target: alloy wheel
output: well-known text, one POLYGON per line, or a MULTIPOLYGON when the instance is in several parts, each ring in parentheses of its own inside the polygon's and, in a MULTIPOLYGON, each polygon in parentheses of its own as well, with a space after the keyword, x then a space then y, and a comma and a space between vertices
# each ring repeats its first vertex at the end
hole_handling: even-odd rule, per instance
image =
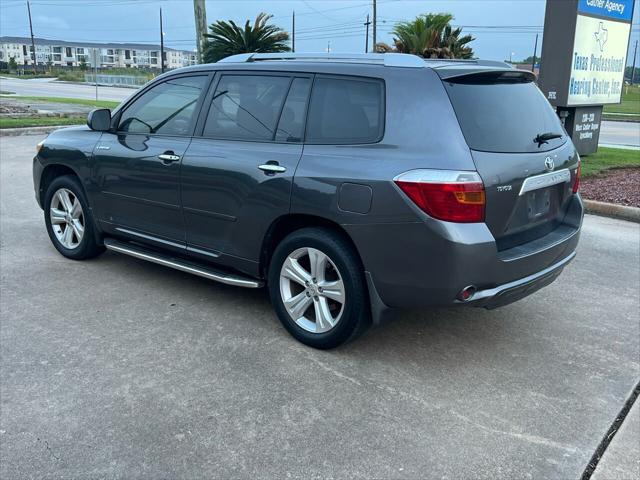
POLYGON ((280 274, 280 291, 282 300, 287 311, 291 318, 298 326, 311 333, 324 333, 334 328, 338 323, 343 313, 346 297, 344 284, 341 274, 332 260, 324 253, 318 249, 305 247, 297 249, 287 256, 282 266, 280 274))
POLYGON ((78 247, 82 241, 85 228, 85 219, 82 207, 80 201, 74 193, 68 189, 64 188, 60 188, 55 192, 51 201, 50 210, 50 215, 51 227, 57 239, 64 248, 70 249, 74 249, 78 247))

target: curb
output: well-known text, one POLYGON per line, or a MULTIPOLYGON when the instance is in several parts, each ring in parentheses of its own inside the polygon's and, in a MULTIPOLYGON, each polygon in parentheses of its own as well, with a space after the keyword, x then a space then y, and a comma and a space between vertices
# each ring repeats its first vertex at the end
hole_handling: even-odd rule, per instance
POLYGON ((34 135, 47 134, 59 129, 68 127, 77 126, 81 126, 80 125, 71 125, 49 126, 30 127, 18 128, 14 128, 0 129, 0 136, 11 136, 34 135))
POLYGON ((616 218, 633 222, 640 223, 640 208, 615 204, 590 200, 583 199, 586 211, 586 213, 609 217, 616 218))

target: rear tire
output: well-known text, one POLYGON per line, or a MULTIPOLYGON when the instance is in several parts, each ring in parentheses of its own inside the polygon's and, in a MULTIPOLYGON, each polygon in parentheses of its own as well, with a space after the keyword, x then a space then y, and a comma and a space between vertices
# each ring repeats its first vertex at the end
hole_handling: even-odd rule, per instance
POLYGON ((371 323, 371 317, 366 284, 357 252, 343 236, 327 228, 304 228, 289 235, 277 246, 271 260, 268 273, 268 287, 272 304, 282 324, 294 338, 311 347, 322 349, 334 348, 361 335, 371 323))
POLYGON ((104 252, 105 248, 97 243, 93 217, 80 182, 75 176, 67 175, 55 178, 47 188, 44 201, 44 214, 47 231, 53 245, 63 256, 76 260, 82 260, 92 258, 104 252))

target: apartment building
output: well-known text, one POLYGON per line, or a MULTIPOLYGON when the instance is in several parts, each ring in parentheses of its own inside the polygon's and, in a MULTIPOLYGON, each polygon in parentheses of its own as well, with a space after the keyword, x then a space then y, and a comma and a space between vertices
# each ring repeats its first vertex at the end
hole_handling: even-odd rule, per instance
MULTIPOLYGON (((98 67, 147 68, 160 68, 160 46, 147 44, 91 43, 66 41, 35 38, 36 49, 35 54, 37 66, 66 66, 70 67, 79 66, 84 63, 92 68, 96 63, 98 67)), ((31 66, 33 61, 31 39, 27 37, 14 37, 2 36, 0 40, 0 62, 7 62, 13 57, 19 66, 31 66)), ((178 50, 165 47, 165 69, 172 69, 197 64, 195 51, 178 50)))

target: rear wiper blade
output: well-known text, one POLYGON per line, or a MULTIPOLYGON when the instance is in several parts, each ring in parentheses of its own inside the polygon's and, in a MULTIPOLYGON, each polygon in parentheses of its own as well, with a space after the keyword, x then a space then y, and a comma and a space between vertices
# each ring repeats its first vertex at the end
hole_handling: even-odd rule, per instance
POLYGON ((544 144, 548 143, 548 141, 554 139, 560 138, 564 135, 557 133, 548 132, 546 133, 538 134, 534 139, 533 141, 538 144, 538 148, 539 147, 544 144))

